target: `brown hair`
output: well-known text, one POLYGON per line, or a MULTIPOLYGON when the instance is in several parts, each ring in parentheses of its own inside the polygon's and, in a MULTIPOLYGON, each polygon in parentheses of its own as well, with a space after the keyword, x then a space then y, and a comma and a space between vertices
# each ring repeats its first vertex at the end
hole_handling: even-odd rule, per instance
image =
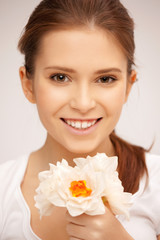
MULTIPOLYGON (((25 65, 28 76, 31 77, 34 75, 34 66, 35 58, 38 52, 42 38, 47 32, 59 29, 79 27, 89 27, 96 26, 112 34, 119 42, 128 60, 128 73, 130 73, 134 64, 134 53, 135 49, 134 36, 134 23, 125 7, 121 4, 119 0, 43 0, 35 9, 30 17, 19 42, 18 47, 21 53, 25 55, 25 65)), ((119 159, 119 175, 125 190, 133 193, 137 191, 140 179, 147 170, 145 162, 145 158, 144 149, 130 144, 121 139, 113 132, 110 136, 119 159)))

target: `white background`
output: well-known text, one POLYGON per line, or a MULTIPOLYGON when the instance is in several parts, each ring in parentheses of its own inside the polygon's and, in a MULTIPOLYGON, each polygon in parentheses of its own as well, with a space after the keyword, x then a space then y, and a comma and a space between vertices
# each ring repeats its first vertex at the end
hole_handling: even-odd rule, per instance
MULTIPOLYGON (((43 144, 46 134, 40 122, 37 113, 36 106, 27 102, 22 92, 18 72, 19 65, 23 65, 23 58, 17 50, 17 43, 21 32, 33 8, 41 1, 37 0, 0 0, 0 162, 2 162, 38 148, 43 144)), ((136 46, 136 60, 139 82, 136 83, 129 98, 129 100, 124 108, 123 113, 117 128, 118 134, 133 143, 140 145, 147 149, 155 139, 155 143, 152 149, 152 153, 160 154, 160 0, 123 0, 122 3, 128 8, 131 15, 134 19, 136 24, 135 34, 136 46)))

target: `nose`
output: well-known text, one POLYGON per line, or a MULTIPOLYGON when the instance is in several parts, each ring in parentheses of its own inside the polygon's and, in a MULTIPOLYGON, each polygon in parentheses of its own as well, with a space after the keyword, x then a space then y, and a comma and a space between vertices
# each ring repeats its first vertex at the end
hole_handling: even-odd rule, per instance
POLYGON ((72 95, 70 103, 71 108, 75 109, 80 112, 82 113, 86 113, 92 109, 96 106, 96 102, 94 98, 94 95, 91 89, 87 84, 84 84, 80 86, 77 86, 72 95))

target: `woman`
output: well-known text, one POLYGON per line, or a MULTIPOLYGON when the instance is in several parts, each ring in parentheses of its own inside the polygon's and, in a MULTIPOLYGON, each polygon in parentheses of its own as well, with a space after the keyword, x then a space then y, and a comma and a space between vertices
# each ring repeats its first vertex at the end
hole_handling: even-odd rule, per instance
POLYGON ((19 49, 25 56, 25 65, 20 68, 20 76, 23 90, 26 97, 30 102, 36 104, 40 118, 47 132, 47 137, 43 147, 36 151, 15 161, 5 163, 0 167, 2 185, 1 190, 0 233, 1 239, 65 239, 75 239, 92 240, 96 239, 151 240, 160 239, 160 212, 159 208, 160 184, 160 168, 159 157, 146 153, 143 148, 129 144, 116 136, 114 130, 118 121, 124 104, 136 79, 136 73, 134 69, 134 24, 127 11, 118 0, 43 0, 37 7, 32 14, 27 24, 18 45, 19 49), (109 156, 118 156, 118 172, 125 191, 133 193, 133 205, 130 210, 130 221, 114 216, 108 206, 104 215, 90 216, 83 214, 78 217, 71 217, 64 208, 57 208, 51 216, 40 218, 34 202, 35 189, 39 186, 38 173, 47 169, 50 162, 55 163, 64 158, 73 166, 72 158, 79 157, 93 156, 98 152, 102 152, 109 156))

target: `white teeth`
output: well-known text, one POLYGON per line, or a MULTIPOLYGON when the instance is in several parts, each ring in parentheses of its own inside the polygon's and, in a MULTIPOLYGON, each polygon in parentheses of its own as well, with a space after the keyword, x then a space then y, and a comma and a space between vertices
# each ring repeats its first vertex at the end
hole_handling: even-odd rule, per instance
POLYGON ((69 125, 72 125, 70 126, 75 127, 75 122, 72 121, 72 123, 71 121, 69 125))
POLYGON ((71 125, 71 121, 69 120, 67 121, 69 125, 71 125))
POLYGON ((84 129, 88 127, 88 126, 87 122, 82 122, 82 128, 84 129))
POLYGON ((88 126, 89 127, 93 124, 90 122, 87 124, 88 126))
POLYGON ((76 122, 75 124, 75 128, 76 128, 80 129, 81 127, 81 122, 76 122))
POLYGON ((90 127, 94 125, 97 121, 96 120, 90 121, 77 121, 69 120, 65 120, 66 123, 74 128, 79 129, 85 129, 90 127))

